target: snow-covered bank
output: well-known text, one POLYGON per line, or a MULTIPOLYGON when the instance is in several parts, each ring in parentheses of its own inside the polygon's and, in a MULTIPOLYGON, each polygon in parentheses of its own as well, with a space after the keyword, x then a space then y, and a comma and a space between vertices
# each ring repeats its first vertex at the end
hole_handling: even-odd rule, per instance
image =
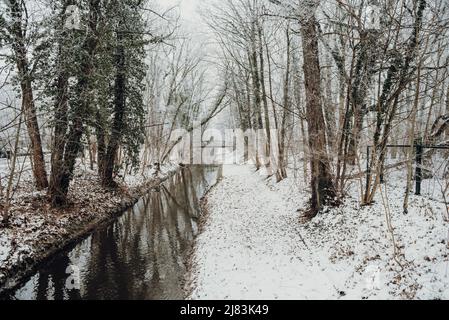
POLYGON ((96 173, 80 165, 76 168, 75 177, 70 187, 69 198, 70 206, 62 210, 55 210, 50 207, 45 191, 41 192, 35 192, 30 176, 25 175, 16 190, 10 208, 10 221, 7 227, 0 227, 0 292, 13 287, 24 277, 31 273, 38 264, 65 247, 83 237, 98 226, 109 222, 131 206, 150 189, 159 184, 177 170, 179 166, 170 164, 161 166, 160 171, 156 172, 154 168, 149 167, 142 173, 127 176, 117 179, 120 187, 115 190, 104 189, 100 186, 98 177, 96 173))
POLYGON ((268 181, 248 166, 225 166, 223 181, 208 194, 207 205, 208 217, 202 232, 197 238, 190 277, 187 288, 191 299, 380 299, 384 298, 403 299, 449 299, 449 263, 447 241, 449 224, 445 218, 447 213, 445 204, 422 197, 411 196, 408 216, 402 214, 403 181, 390 176, 389 182, 377 196, 376 203, 368 207, 359 207, 356 182, 350 187, 349 195, 342 206, 327 210, 310 222, 301 225, 297 208, 305 208, 308 197, 305 187, 297 184, 302 178, 289 178, 278 184, 268 181), (390 214, 397 251, 396 260, 391 234, 387 226, 386 212, 390 214))

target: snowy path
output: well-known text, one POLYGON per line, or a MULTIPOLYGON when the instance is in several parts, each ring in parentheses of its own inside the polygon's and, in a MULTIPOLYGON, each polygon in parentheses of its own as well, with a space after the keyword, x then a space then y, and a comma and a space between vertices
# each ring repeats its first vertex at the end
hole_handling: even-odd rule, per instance
POLYGON ((191 298, 196 299, 293 299, 336 298, 338 292, 328 274, 323 273, 317 261, 303 243, 299 230, 297 207, 293 207, 292 203, 282 198, 279 193, 270 189, 262 177, 249 166, 224 166, 224 180, 208 195, 208 205, 209 215, 203 232, 197 239, 193 268, 193 287, 191 298))

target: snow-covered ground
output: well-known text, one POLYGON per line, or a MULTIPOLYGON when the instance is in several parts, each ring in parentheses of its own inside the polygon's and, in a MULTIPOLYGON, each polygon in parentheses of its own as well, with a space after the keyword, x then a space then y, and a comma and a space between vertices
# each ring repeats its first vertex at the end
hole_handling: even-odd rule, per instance
MULTIPOLYGON (((29 191, 33 191, 32 175, 31 164, 29 156, 19 156, 17 159, 15 173, 13 181, 13 185, 16 186, 16 189, 25 188, 29 191)), ((153 178, 156 171, 156 168, 152 165, 126 174, 121 170, 116 180, 125 184, 130 188, 138 186, 153 178)), ((88 176, 92 179, 97 179, 97 168, 94 164, 94 170, 91 170, 90 165, 87 160, 77 159, 76 170, 75 175, 79 176, 83 175, 88 176)), ((11 171, 12 159, 0 158, 0 188, 6 189, 7 182, 11 171)), ((177 165, 173 163, 167 163, 160 166, 159 175, 163 176, 177 168, 177 165)), ((49 153, 45 157, 47 174, 50 174, 51 170, 50 167, 51 159, 49 153)))
POLYGON ((360 207, 357 180, 349 187, 347 200, 339 207, 326 210, 310 222, 304 224, 300 222, 300 214, 297 210, 306 207, 309 196, 302 177, 290 177, 278 184, 254 171, 252 166, 229 165, 224 167, 224 179, 209 194, 207 200, 207 216, 203 231, 197 238, 190 277, 186 288, 191 299, 415 299, 449 299, 449 260, 447 208, 444 203, 423 197, 411 196, 408 216, 402 213, 402 204, 404 193, 404 172, 398 171, 389 174, 388 184, 383 186, 372 206, 360 207), (388 230, 387 217, 391 217, 392 233, 388 230), (395 254, 392 238, 393 233, 397 250, 395 254))

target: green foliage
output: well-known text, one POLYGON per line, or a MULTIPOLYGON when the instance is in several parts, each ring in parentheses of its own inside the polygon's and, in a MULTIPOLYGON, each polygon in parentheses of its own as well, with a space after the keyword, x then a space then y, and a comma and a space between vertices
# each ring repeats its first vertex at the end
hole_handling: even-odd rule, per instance
MULTIPOLYGON (((107 144, 111 135, 112 123, 114 116, 114 83, 117 70, 115 66, 116 51, 118 45, 122 45, 125 49, 125 56, 126 65, 125 70, 119 70, 125 73, 126 83, 126 109, 122 131, 121 147, 125 152, 127 162, 137 167, 140 147, 143 142, 145 113, 143 100, 144 86, 144 79, 146 74, 145 55, 145 46, 147 42, 144 38, 146 26, 143 20, 141 8, 143 4, 136 6, 136 1, 101 0, 98 25, 94 36, 99 40, 93 57, 89 57, 84 47, 87 36, 86 32, 89 21, 88 0, 77 1, 81 16, 81 30, 68 30, 63 27, 66 17, 64 12, 67 1, 52 1, 52 13, 44 22, 43 26, 47 31, 42 45, 37 48, 35 54, 42 57, 36 67, 36 79, 39 87, 44 89, 41 104, 42 108, 50 115, 54 115, 54 111, 58 106, 59 75, 64 74, 69 78, 65 91, 69 106, 67 115, 69 124, 82 113, 85 120, 84 127, 93 127, 97 133, 101 130, 107 144), (83 63, 89 58, 93 59, 94 68, 92 74, 83 74, 83 63), (89 89, 83 96, 76 89, 80 81, 87 81, 89 89), (117 42, 117 32, 122 32, 124 36, 123 44, 117 42), (84 101, 89 101, 86 109, 80 109, 84 101)), ((50 126, 55 126, 54 121, 50 118, 50 126)))
POLYGON ((125 0, 127 1, 111 1, 110 6, 107 11, 107 22, 109 30, 104 33, 110 35, 104 40, 105 49, 102 57, 98 59, 103 66, 99 69, 107 70, 108 77, 101 78, 106 82, 99 87, 103 87, 105 96, 98 98, 104 102, 100 108, 100 114, 103 114, 103 119, 107 119, 105 123, 107 129, 105 134, 110 135, 111 131, 113 115, 113 94, 115 75, 119 72, 123 72, 126 80, 125 88, 125 111, 122 130, 121 144, 126 156, 126 162, 134 166, 138 166, 140 148, 144 139, 144 121, 145 113, 143 100, 144 86, 144 80, 146 73, 145 57, 146 57, 144 36, 146 27, 142 18, 142 13, 135 5, 135 1, 125 0), (115 70, 114 62, 117 46, 123 46, 125 57, 125 70, 115 70), (119 32, 122 34, 122 42, 118 43, 117 36, 119 32))

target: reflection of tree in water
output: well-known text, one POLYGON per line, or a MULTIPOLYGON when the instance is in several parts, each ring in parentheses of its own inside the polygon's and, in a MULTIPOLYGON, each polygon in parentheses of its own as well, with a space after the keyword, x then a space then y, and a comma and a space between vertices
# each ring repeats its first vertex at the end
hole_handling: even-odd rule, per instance
POLYGON ((157 193, 151 193, 148 198, 150 203, 149 216, 152 221, 149 231, 151 235, 149 245, 151 259, 150 263, 153 267, 152 288, 159 288, 158 292, 164 296, 157 296, 154 291, 151 298, 182 298, 182 291, 181 282, 186 269, 185 264, 188 252, 192 245, 194 234, 191 220, 199 215, 199 201, 198 194, 202 195, 216 177, 213 173, 217 172, 216 168, 208 169, 200 166, 182 170, 167 183, 163 184, 157 193), (164 234, 167 238, 163 239, 164 234))
POLYGON ((152 217, 152 225, 149 233, 153 235, 150 245, 150 249, 152 257, 153 275, 153 285, 158 286, 163 296, 151 296, 154 298, 182 298, 182 293, 180 281, 184 273, 184 266, 180 265, 182 252, 182 248, 179 244, 178 240, 179 236, 178 232, 179 228, 179 217, 184 219, 189 217, 189 211, 185 205, 188 201, 184 189, 188 187, 182 173, 176 175, 167 183, 161 186, 159 194, 153 193, 149 195, 150 203, 150 220, 152 217), (157 275, 159 279, 154 278, 157 275))
POLYGON ((182 170, 164 183, 155 191, 151 192, 131 210, 122 216, 113 224, 95 233, 69 253, 61 256, 38 273, 33 279, 33 294, 38 299, 152 299, 183 298, 182 281, 185 271, 185 261, 192 245, 194 235, 193 220, 199 213, 199 199, 217 176, 217 168, 196 166, 182 170), (65 286, 67 279, 66 268, 72 264, 79 266, 82 274, 81 283, 82 290, 68 290, 65 286))
POLYGON ((164 294, 161 284, 162 280, 161 278, 164 278, 163 274, 161 275, 159 268, 160 262, 157 248, 160 240, 161 229, 160 231, 161 219, 162 203, 160 199, 160 189, 159 191, 150 193, 148 197, 148 206, 145 211, 149 222, 147 226, 149 235, 148 240, 148 249, 149 253, 148 256, 150 260, 148 265, 151 270, 150 289, 147 293, 147 298, 150 299, 161 298, 164 294))
POLYGON ((120 246, 119 242, 120 234, 127 233, 122 230, 123 223, 118 223, 103 231, 93 235, 92 242, 92 252, 93 256, 86 281, 87 283, 86 298, 91 299, 95 298, 100 299, 123 298, 129 296, 128 288, 129 284, 126 278, 129 271, 126 267, 124 260, 125 256, 120 254, 120 246))
POLYGON ((145 211, 147 204, 147 199, 142 200, 143 207, 139 210, 132 210, 130 213, 123 216, 115 224, 99 234, 94 240, 95 251, 91 253, 96 257, 90 260, 94 263, 90 268, 88 283, 88 290, 87 297, 105 299, 115 298, 124 299, 134 299, 143 298, 147 289, 150 285, 147 281, 145 277, 149 260, 147 253, 145 237, 148 237, 145 226, 147 222, 145 211))
POLYGON ((185 184, 187 185, 183 188, 185 195, 186 202, 185 206, 189 211, 189 215, 196 217, 199 208, 198 204, 197 193, 195 189, 195 186, 193 182, 193 176, 192 174, 193 168, 192 168, 188 170, 183 170, 181 171, 183 179, 186 182, 190 182, 185 184), (190 190, 190 195, 189 193, 190 190))
POLYGON ((164 187, 164 192, 166 196, 174 205, 171 211, 173 221, 175 221, 174 231, 176 236, 174 240, 176 245, 180 251, 180 255, 177 256, 185 259, 186 249, 190 248, 191 242, 193 240, 194 232, 192 225, 192 219, 198 216, 197 208, 199 208, 198 203, 199 202, 195 192, 189 193, 194 183, 191 170, 182 170, 180 175, 182 178, 182 183, 178 183, 173 186, 172 191, 164 187))

